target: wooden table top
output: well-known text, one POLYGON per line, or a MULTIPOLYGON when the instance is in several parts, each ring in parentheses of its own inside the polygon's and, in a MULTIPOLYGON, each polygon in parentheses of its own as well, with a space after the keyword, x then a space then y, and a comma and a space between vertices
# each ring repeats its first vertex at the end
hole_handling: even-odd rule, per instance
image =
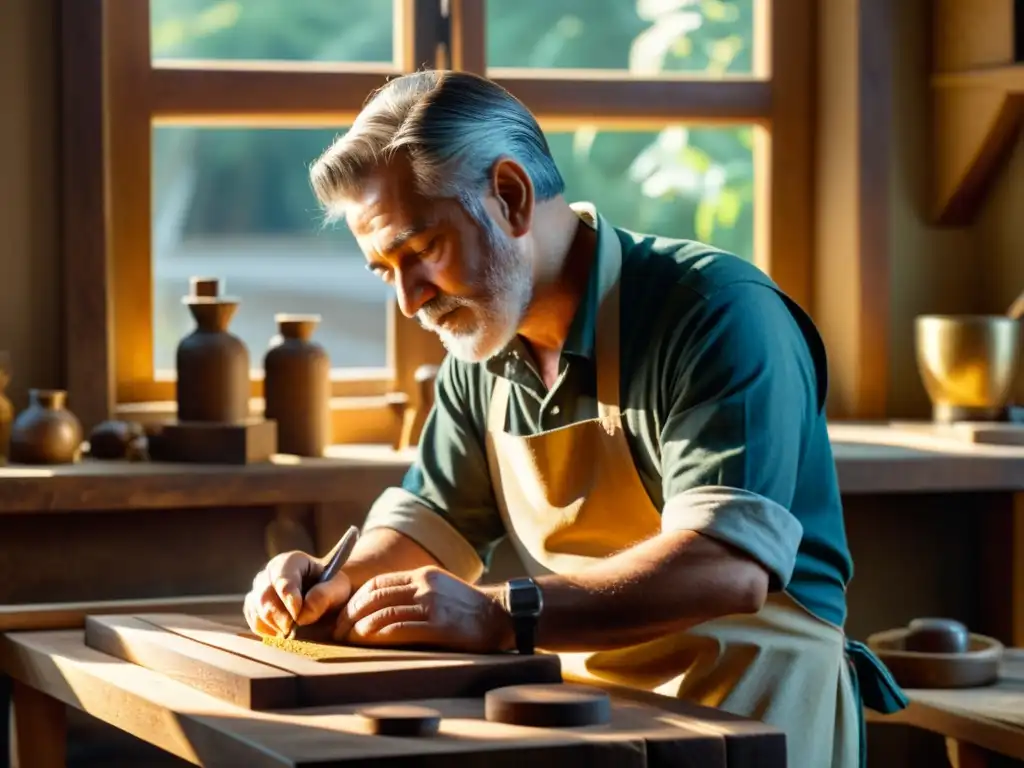
MULTIPOLYGON (((785 760, 784 734, 760 723, 636 691, 620 697, 612 687, 612 716, 607 724, 570 728, 523 727, 486 720, 483 697, 476 695, 439 698, 416 695, 399 699, 401 703, 430 706, 443 714, 439 732, 435 736, 407 737, 374 735, 359 712, 365 703, 275 707, 269 700, 256 707, 225 682, 247 677, 276 680, 272 693, 287 703, 292 692, 279 686, 290 670, 270 665, 274 657, 239 646, 238 628, 224 627, 233 638, 232 653, 215 637, 194 654, 205 666, 189 674, 156 672, 155 668, 191 655, 194 638, 176 633, 178 625, 191 629, 218 625, 166 613, 147 626, 143 616, 95 619, 87 630, 12 632, 0 636, 0 666, 13 678, 195 764, 263 766, 328 766, 421 763, 432 758, 451 766, 488 765, 512 759, 553 766, 573 765, 635 767, 691 764, 717 768, 784 768, 785 760), (115 656, 95 649, 109 642, 115 656), (136 658, 137 664, 117 656, 136 658)), ((380 675, 366 678, 376 689, 395 677, 396 664, 424 665, 420 659, 380 661, 380 675)), ((364 669, 374 662, 347 659, 330 667, 364 669)), ((443 660, 438 664, 439 690, 452 686, 443 660)), ((295 670, 317 662, 300 657, 295 670)), ((340 673, 326 670, 319 675, 338 677, 340 673)), ((278 650, 250 640, 265 651, 278 650)), ((300 688, 309 676, 299 675, 300 688)))
POLYGON ((957 690, 941 689, 904 689, 912 704, 907 709, 893 715, 885 716, 869 713, 869 721, 908 724, 981 747, 991 751, 1024 761, 1024 649, 1006 649, 997 684, 990 686, 957 690))

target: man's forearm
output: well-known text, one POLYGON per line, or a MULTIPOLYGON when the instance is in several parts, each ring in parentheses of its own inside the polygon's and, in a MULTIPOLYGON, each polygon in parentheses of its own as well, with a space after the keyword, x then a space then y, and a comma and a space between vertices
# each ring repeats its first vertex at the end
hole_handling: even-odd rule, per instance
POLYGON ((412 539, 392 529, 386 528, 374 528, 361 536, 343 570, 351 581, 353 590, 358 589, 362 584, 378 575, 395 572, 412 570, 425 566, 439 566, 438 561, 428 552, 412 539))
POLYGON ((713 618, 736 613, 753 613, 760 609, 767 594, 768 575, 760 565, 739 552, 706 536, 689 531, 661 534, 572 575, 545 575, 535 579, 543 592, 544 608, 538 624, 537 646, 553 652, 609 649, 647 641, 671 631, 680 631, 713 618))

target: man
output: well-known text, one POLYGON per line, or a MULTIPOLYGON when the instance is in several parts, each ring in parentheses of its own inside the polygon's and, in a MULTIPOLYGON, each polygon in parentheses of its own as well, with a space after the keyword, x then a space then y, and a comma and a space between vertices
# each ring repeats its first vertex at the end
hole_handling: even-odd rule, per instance
POLYGON ((315 192, 330 216, 345 218, 374 272, 395 287, 401 310, 438 334, 450 352, 438 373, 436 402, 403 487, 386 490, 369 512, 362 536, 342 574, 301 597, 300 584, 323 570, 322 562, 302 552, 277 556, 255 579, 244 610, 254 631, 272 636, 336 613, 335 639, 358 644, 423 645, 475 652, 555 651, 577 672, 760 718, 786 731, 791 766, 856 766, 863 754, 860 698, 886 712, 906 702, 867 649, 844 639, 845 588, 852 572, 825 415, 826 353, 810 319, 753 265, 695 242, 670 240, 618 229, 589 206, 569 205, 542 132, 526 108, 496 84, 468 74, 424 72, 394 79, 371 99, 349 132, 326 151, 310 171, 315 192), (496 545, 508 537, 525 576, 504 584, 479 585, 496 545))

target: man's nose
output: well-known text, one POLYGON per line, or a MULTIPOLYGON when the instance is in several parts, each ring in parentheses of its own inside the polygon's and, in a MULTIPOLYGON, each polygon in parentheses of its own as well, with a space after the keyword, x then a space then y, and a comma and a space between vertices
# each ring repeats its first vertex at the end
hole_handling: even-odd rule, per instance
POLYGON ((399 270, 395 281, 397 300, 401 311, 407 318, 413 318, 420 309, 429 301, 437 295, 437 290, 429 281, 425 280, 416 268, 409 270, 399 270))

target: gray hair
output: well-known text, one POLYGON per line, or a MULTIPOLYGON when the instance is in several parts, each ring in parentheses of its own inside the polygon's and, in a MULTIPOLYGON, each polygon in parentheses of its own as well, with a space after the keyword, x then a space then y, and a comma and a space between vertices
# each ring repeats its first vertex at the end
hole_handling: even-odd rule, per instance
POLYGON ((531 179, 536 200, 544 201, 564 192, 564 181, 550 153, 546 138, 530 111, 506 90, 490 80, 468 73, 441 71, 423 71, 395 78, 372 95, 349 131, 334 142, 310 168, 311 185, 329 220, 341 217, 343 199, 356 191, 367 174, 401 150, 407 153, 421 194, 429 198, 458 198, 477 219, 482 212, 480 194, 496 161, 505 156, 521 164, 531 179))

